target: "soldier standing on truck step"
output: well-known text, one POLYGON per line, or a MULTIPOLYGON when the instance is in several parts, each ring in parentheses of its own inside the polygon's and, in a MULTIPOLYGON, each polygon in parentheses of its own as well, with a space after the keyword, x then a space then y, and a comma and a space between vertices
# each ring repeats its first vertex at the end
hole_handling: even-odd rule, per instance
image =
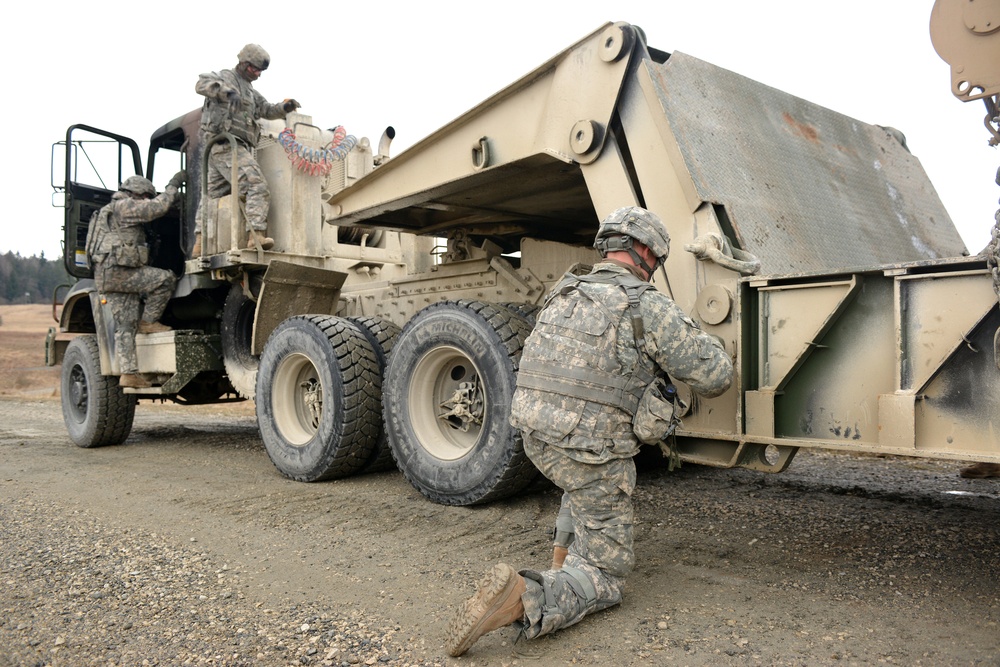
POLYGON ((669 254, 669 235, 657 215, 636 206, 615 210, 602 221, 594 244, 604 259, 585 276, 567 275, 551 292, 524 347, 512 404, 511 423, 522 431, 525 452, 540 471, 564 491, 556 527, 552 568, 546 571, 520 570, 500 562, 484 577, 475 595, 463 603, 448 630, 447 647, 452 657, 464 654, 483 634, 513 623, 530 640, 574 624, 586 615, 620 603, 625 579, 634 566, 632 493, 637 479, 633 459, 641 442, 654 443, 665 437, 676 424, 670 377, 686 382, 697 393, 712 398, 728 390, 733 377, 733 363, 718 339, 704 333, 670 298, 652 288, 648 280, 669 254))
POLYGON ((110 305, 115 326, 115 349, 120 371, 119 385, 123 387, 150 387, 151 382, 139 374, 135 345, 135 333, 156 333, 172 329, 159 321, 175 288, 176 278, 171 271, 147 265, 149 254, 144 226, 164 216, 177 199, 178 189, 186 180, 186 172, 180 171, 172 177, 164 192, 158 195, 152 182, 140 176, 129 176, 112 197, 111 202, 96 213, 88 232, 87 249, 96 285, 102 299, 110 305), (140 297, 143 303, 142 316, 140 320, 140 297))
MULTIPOLYGON (((266 181, 253 153, 257 146, 260 133, 258 119, 280 119, 301 106, 296 100, 288 98, 277 104, 270 103, 251 85, 269 65, 270 58, 267 52, 258 44, 247 44, 238 54, 238 63, 235 68, 200 75, 195 87, 196 92, 204 97, 199 136, 201 147, 209 139, 222 132, 229 132, 236 140, 236 160, 238 172, 237 194, 245 203, 245 215, 250 232, 246 247, 252 248, 258 245, 265 250, 273 247, 273 239, 266 236, 269 205, 269 193, 266 181)), ((219 142, 212 146, 207 162, 208 197, 214 199, 230 194, 232 190, 231 176, 234 156, 229 142, 219 142)), ((201 255, 201 236, 204 200, 196 213, 195 243, 191 253, 193 257, 201 255)))

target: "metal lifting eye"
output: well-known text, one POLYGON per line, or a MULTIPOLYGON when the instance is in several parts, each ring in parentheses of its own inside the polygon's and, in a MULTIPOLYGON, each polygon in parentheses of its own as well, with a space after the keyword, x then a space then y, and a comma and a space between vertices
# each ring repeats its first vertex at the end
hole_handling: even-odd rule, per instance
POLYGON ((484 136, 472 147, 472 158, 473 168, 477 170, 483 169, 490 166, 491 160, 489 141, 488 137, 484 136))

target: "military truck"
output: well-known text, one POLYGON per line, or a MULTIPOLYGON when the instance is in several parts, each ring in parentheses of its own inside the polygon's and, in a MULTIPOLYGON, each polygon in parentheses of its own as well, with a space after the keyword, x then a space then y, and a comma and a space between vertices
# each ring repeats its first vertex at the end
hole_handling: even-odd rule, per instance
MULTIPOLYGON (((59 326, 48 342, 50 364, 62 362, 62 404, 71 438, 82 447, 122 442, 129 432, 136 400, 166 399, 191 403, 253 396, 263 443, 279 472, 300 481, 317 481, 394 463, 419 491, 435 502, 464 506, 517 494, 537 475, 507 419, 522 347, 545 295, 566 271, 585 271, 599 258, 591 245, 600 219, 618 206, 639 205, 658 213, 669 229, 674 250, 653 281, 734 355, 737 375, 730 391, 706 400, 679 386, 687 407, 675 446, 683 461, 780 473, 802 446, 1000 463, 998 307, 986 258, 970 256, 917 158, 908 151, 901 132, 856 120, 687 55, 650 47, 641 28, 610 22, 396 157, 363 141, 322 178, 290 165, 329 146, 333 135, 303 116, 264 130, 275 141, 258 152, 272 191, 271 251, 232 248, 242 229, 236 204, 224 200, 212 212, 220 231, 201 257, 185 259, 198 190, 189 187, 184 215, 160 237, 155 257, 182 277, 165 319, 176 331, 137 337, 141 371, 156 375, 159 388, 118 389, 106 314, 87 272, 77 264, 88 213, 111 193, 79 186, 69 165, 82 162, 75 134, 66 135, 66 260, 80 280, 66 297, 59 326), (286 155, 288 128, 306 152, 286 155)), ((197 111, 154 132, 146 173, 152 176, 159 151, 173 150, 198 174, 197 111)), ((108 134, 121 147, 134 147, 127 139, 108 134)))
MULTIPOLYGON (((77 280, 65 297, 58 332, 51 330, 47 347, 47 363, 63 363, 61 384, 63 413, 71 439, 82 448, 121 443, 128 437, 137 401, 166 399, 187 405, 254 398, 259 351, 254 351, 254 335, 262 342, 278 323, 294 315, 334 312, 341 286, 348 283, 352 299, 373 299, 389 280, 431 267, 433 240, 356 227, 340 229, 322 224, 319 207, 329 192, 360 178, 386 155, 376 155, 367 139, 357 140, 339 128, 323 130, 310 124, 310 117, 291 113, 288 124, 265 121, 257 156, 271 186, 273 206, 269 221, 280 252, 242 249, 245 225, 231 196, 209 202, 203 254, 191 258, 195 214, 205 182, 201 166, 209 147, 198 144, 199 108, 153 132, 144 173, 136 141, 86 125, 72 125, 53 151, 53 171, 63 171, 64 180, 55 188, 65 195, 64 265, 77 280), (117 387, 119 371, 114 352, 114 322, 108 306, 96 289, 84 247, 92 214, 109 201, 120 179, 137 172, 153 179, 158 172, 187 168, 190 182, 180 207, 149 227, 150 264, 173 271, 180 279, 164 318, 176 331, 136 336, 140 371, 157 382, 154 388, 135 390, 117 387)), ((396 331, 391 323, 356 317, 341 344, 356 360, 353 383, 370 408, 360 415, 351 414, 348 440, 364 441, 351 456, 330 462, 321 477, 392 466, 390 452, 368 436, 378 430, 377 401, 382 348, 396 331)), ((389 127, 377 148, 387 152, 393 131, 389 127)))

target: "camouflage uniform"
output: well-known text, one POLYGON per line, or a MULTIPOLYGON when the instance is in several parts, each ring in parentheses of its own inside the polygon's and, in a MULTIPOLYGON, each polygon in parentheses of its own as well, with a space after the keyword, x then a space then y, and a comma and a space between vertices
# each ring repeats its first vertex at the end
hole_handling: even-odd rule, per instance
POLYGON ((732 361, 716 339, 703 333, 668 296, 649 288, 632 266, 606 258, 586 277, 567 276, 553 291, 524 347, 510 422, 522 431, 526 453, 544 475, 564 490, 560 515, 570 514, 575 535, 561 570, 521 571, 528 588, 521 598, 524 608, 523 633, 531 639, 574 624, 588 614, 620 603, 625 578, 634 566, 632 494, 637 480, 633 458, 641 444, 633 432, 632 415, 623 407, 648 378, 664 371, 702 395, 713 397, 727 391, 732 379, 732 361), (637 314, 630 308, 625 285, 646 286, 639 294, 637 314), (643 329, 637 342, 632 317, 640 317, 643 329), (614 350, 609 354, 594 364, 594 350, 614 350), (618 386, 609 395, 607 385, 618 386), (609 397, 617 390, 618 401, 609 397))
POLYGON ((115 348, 121 374, 138 374, 138 365, 135 348, 135 336, 139 318, 140 296, 143 300, 142 319, 147 322, 157 322, 162 315, 173 292, 176 278, 172 271, 149 266, 124 266, 119 263, 113 247, 123 244, 137 248, 146 247, 146 238, 143 226, 165 215, 178 196, 178 188, 169 184, 164 192, 152 199, 135 199, 127 192, 121 190, 113 194, 108 217, 98 216, 98 221, 106 220, 106 227, 100 231, 100 241, 93 254, 95 284, 109 304, 115 321, 115 348))
MULTIPOLYGON (((259 139, 260 129, 257 121, 261 118, 272 120, 286 117, 283 103, 271 104, 253 88, 252 83, 236 71, 227 69, 217 73, 201 74, 195 87, 196 92, 205 97, 200 128, 201 146, 209 138, 221 132, 228 132, 237 139, 238 194, 245 200, 245 212, 249 228, 262 232, 266 230, 269 205, 269 191, 264 175, 253 154, 259 139)), ((219 198, 231 193, 232 149, 227 141, 212 146, 207 163, 208 198, 219 198)), ((200 206, 196 216, 196 233, 201 231, 202 211, 200 206)))

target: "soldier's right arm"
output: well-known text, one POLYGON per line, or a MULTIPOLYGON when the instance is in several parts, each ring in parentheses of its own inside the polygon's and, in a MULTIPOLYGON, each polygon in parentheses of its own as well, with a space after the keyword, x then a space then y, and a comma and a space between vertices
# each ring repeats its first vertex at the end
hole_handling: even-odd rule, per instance
POLYGON ((673 378, 690 386, 693 391, 707 397, 714 397, 722 394, 731 386, 733 375, 733 362, 718 339, 706 333, 671 300, 663 294, 650 291, 644 295, 642 308, 648 350, 657 364, 673 378))
POLYGON ((239 95, 238 89, 227 82, 224 76, 219 73, 213 72, 200 74, 195 89, 197 93, 217 102, 225 103, 229 101, 232 95, 239 95))
POLYGON ((164 216, 176 199, 178 191, 174 185, 168 185, 164 192, 149 200, 135 199, 124 200, 116 206, 116 212, 119 217, 119 224, 124 227, 135 226, 150 223, 164 216))

